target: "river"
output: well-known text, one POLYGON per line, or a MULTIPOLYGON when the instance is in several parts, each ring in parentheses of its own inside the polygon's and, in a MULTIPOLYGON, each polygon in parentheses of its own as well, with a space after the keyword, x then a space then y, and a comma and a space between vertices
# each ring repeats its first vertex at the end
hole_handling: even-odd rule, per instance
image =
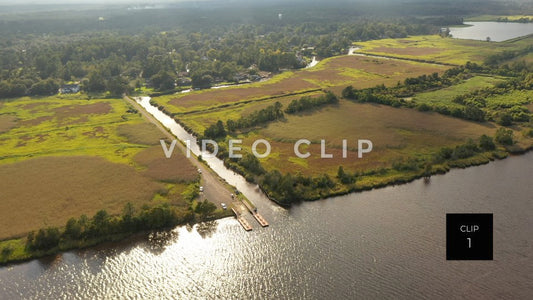
POLYGON ((533 23, 489 22, 464 22, 464 24, 469 26, 463 27, 450 27, 450 33, 452 37, 462 39, 485 40, 489 37, 491 41, 499 42, 531 34, 533 34, 533 23))
MULTIPOLYGON (((217 169, 217 159, 208 159, 209 164, 230 183, 235 185, 253 201, 271 225, 265 229, 253 223, 254 230, 246 233, 232 217, 207 224, 174 228, 168 240, 155 242, 141 237, 124 242, 78 251, 72 251, 53 257, 0 268, 0 299, 144 298, 195 299, 207 298, 264 299, 386 298, 415 299, 420 298, 447 299, 451 297, 528 299, 533 295, 533 201, 532 169, 533 153, 523 155, 472 168, 453 170, 445 175, 433 176, 428 184, 421 179, 407 184, 296 205, 287 210, 274 205, 252 185, 230 171, 217 169), (445 213, 486 212, 494 214, 494 261, 445 261, 445 213)), ((154 108, 146 105, 148 97, 140 102, 182 139, 190 138, 175 122, 154 108)), ((200 151, 193 146, 193 152, 200 151)))

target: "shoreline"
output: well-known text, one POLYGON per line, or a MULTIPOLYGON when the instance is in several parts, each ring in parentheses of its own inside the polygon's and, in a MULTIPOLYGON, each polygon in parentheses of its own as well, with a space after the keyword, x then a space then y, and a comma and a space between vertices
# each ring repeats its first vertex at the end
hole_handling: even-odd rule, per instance
MULTIPOLYGON (((189 225, 192 226, 206 222, 232 217, 232 214, 228 211, 223 211, 223 213, 208 217, 204 220, 195 220, 192 222, 181 223, 170 227, 165 227, 157 229, 146 230, 146 229, 139 231, 106 235, 101 237, 87 240, 82 240, 75 242, 67 242, 65 245, 53 248, 46 251, 25 252, 26 256, 18 256, 2 262, 2 254, 0 254, 0 268, 9 267, 13 265, 21 264, 27 262, 37 259, 45 258, 59 255, 71 251, 87 249, 104 245, 108 243, 113 243, 120 242, 137 237, 141 237, 153 232, 171 230, 177 227, 189 225)), ((21 243, 25 244, 26 236, 18 238, 8 239, 0 241, 0 249, 3 244, 21 243)))
MULTIPOLYGON (((170 227, 120 234, 116 234, 96 239, 91 240, 81 244, 55 248, 48 251, 32 253, 26 257, 10 259, 0 262, 0 268, 9 268, 10 266, 20 264, 34 260, 59 255, 70 251, 87 249, 100 246, 104 246, 108 243, 114 243, 141 236, 160 230, 163 231, 173 229, 177 227, 189 225, 193 226, 205 222, 214 221, 226 218, 232 217, 232 214, 213 216, 201 221, 187 222, 170 227)), ((334 192, 314 199, 302 200, 300 202, 307 202, 325 200, 354 193, 360 193, 377 189, 399 185, 408 184, 425 177, 424 174, 413 174, 404 179, 398 179, 391 182, 355 188, 334 192)), ((521 151, 511 153, 506 151, 507 156, 501 157, 494 157, 490 159, 466 162, 466 164, 461 166, 450 166, 446 169, 433 170, 430 176, 439 175, 445 175, 455 169, 463 169, 485 165, 497 160, 502 160, 526 154, 533 151, 533 145, 521 151)), ((264 193, 267 198, 281 207, 289 208, 292 206, 280 202, 271 196, 262 186, 258 184, 260 190, 264 193)), ((17 238, 0 241, 0 244, 25 240, 26 237, 17 238)))

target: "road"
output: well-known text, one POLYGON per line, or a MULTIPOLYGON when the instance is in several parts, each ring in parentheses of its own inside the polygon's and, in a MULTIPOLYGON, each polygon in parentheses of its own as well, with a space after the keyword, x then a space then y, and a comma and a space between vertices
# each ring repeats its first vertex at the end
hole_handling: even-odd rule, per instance
MULTIPOLYGON (((201 171, 201 181, 200 185, 203 186, 204 191, 200 193, 200 200, 207 199, 211 202, 215 203, 218 207, 221 207, 221 203, 225 203, 229 206, 232 201, 231 194, 234 190, 221 178, 212 170, 207 166, 197 160, 196 156, 192 155, 188 160, 201 171)), ((124 100, 140 112, 145 119, 152 123, 171 141, 177 138, 171 133, 156 119, 135 101, 127 96, 124 96, 124 100)), ((186 148, 182 143, 178 142, 175 147, 184 155, 186 154, 186 148)), ((164 155, 163 150, 161 150, 161 154, 164 155)))

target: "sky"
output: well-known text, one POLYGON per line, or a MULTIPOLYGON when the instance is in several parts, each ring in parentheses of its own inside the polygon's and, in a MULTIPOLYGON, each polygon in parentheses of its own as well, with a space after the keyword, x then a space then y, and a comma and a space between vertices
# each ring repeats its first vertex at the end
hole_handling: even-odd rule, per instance
POLYGON ((18 4, 16 5, 25 4, 121 4, 125 3, 138 4, 150 4, 159 3, 178 2, 182 2, 186 0, 73 0, 15 0, 17 1, 9 0, 0 0, 0 5, 13 5, 18 4))

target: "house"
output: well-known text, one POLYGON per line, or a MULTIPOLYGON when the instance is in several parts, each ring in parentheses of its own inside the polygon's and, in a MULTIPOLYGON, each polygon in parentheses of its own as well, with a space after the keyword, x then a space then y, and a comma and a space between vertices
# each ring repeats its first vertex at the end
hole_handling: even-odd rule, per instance
POLYGON ((59 90, 59 93, 64 94, 74 93, 78 93, 80 90, 80 85, 78 84, 65 84, 67 85, 62 85, 59 90))

